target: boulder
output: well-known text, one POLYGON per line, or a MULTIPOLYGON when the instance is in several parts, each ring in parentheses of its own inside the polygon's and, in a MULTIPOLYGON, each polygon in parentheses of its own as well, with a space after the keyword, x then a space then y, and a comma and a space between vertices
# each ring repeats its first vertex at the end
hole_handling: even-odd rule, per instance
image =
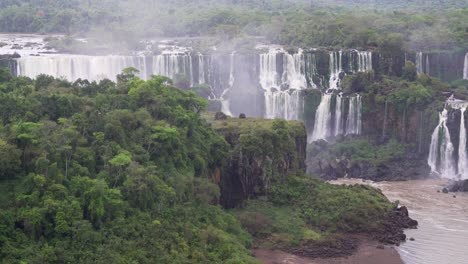
POLYGON ((227 119, 227 115, 222 112, 216 112, 215 115, 215 120, 225 120, 227 119))

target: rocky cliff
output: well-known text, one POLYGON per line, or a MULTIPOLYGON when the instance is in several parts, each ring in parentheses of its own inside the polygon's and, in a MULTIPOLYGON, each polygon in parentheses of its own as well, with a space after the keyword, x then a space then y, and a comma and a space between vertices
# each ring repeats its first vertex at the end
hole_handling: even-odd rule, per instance
POLYGON ((213 126, 217 132, 224 136, 230 147, 230 153, 223 166, 216 171, 213 178, 219 185, 221 189, 221 204, 228 209, 237 206, 247 199, 265 195, 273 182, 291 175, 297 175, 305 172, 305 165, 307 138, 306 129, 301 121, 268 120, 249 118, 242 119, 234 118, 227 119, 211 121, 213 126))

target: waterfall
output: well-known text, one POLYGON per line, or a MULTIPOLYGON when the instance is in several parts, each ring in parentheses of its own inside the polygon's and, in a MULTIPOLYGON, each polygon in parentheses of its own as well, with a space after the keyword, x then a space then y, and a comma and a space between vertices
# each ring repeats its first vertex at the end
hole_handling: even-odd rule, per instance
POLYGON ((430 150, 428 159, 428 163, 431 168, 432 172, 437 174, 444 178, 455 179, 456 170, 453 158, 454 147, 451 141, 450 134, 448 128, 446 124, 448 115, 447 109, 444 109, 439 115, 439 124, 435 129, 432 135, 431 140, 430 150))
POLYGON ((153 57, 153 74, 158 75, 165 76, 172 79, 178 74, 183 74, 190 82, 191 87, 194 84, 192 60, 192 56, 189 54, 177 54, 174 53, 170 54, 161 54, 153 57))
POLYGON ((468 80, 468 53, 466 53, 465 56, 464 63, 463 78, 463 79, 468 80))
POLYGON ((417 73, 420 74, 428 74, 429 76, 430 65, 429 54, 427 54, 424 56, 423 52, 418 52, 416 55, 416 61, 417 73))
POLYGON ((361 112, 362 107, 361 96, 357 95, 349 98, 349 106, 348 115, 345 121, 347 127, 343 127, 343 101, 344 99, 342 93, 335 95, 335 109, 331 108, 332 99, 334 95, 330 93, 326 93, 322 95, 321 101, 316 112, 314 126, 312 135, 310 138, 310 142, 316 141, 321 139, 326 140, 333 136, 335 137, 341 135, 352 135, 350 134, 360 135, 362 128, 362 116, 361 112))
POLYGON ((422 52, 418 52, 416 55, 416 60, 417 74, 421 74, 424 73, 423 64, 423 54, 422 52))
POLYGON ((368 51, 359 51, 357 52, 358 58, 357 62, 359 72, 367 72, 372 70, 372 52, 368 51))
POLYGON ((429 75, 430 73, 430 67, 429 58, 429 54, 426 54, 425 68, 424 72, 429 75))
POLYGON ((310 88, 317 88, 317 84, 314 83, 314 76, 318 75, 317 69, 317 65, 316 58, 315 54, 311 54, 309 53, 304 56, 305 61, 304 65, 305 67, 306 79, 308 80, 310 88))
POLYGON ((461 107, 460 134, 458 153, 458 173, 461 179, 468 179, 468 163, 467 146, 466 148, 467 141, 466 136, 467 138, 467 133, 465 125, 465 113, 467 106, 461 107))
POLYGON ((335 136, 337 136, 343 134, 342 119, 342 104, 343 98, 341 93, 336 96, 335 116, 335 136))
POLYGON ((234 86, 235 77, 234 76, 235 55, 235 52, 232 52, 230 56, 229 78, 229 88, 224 90, 221 96, 221 111, 225 114, 231 116, 233 116, 230 110, 229 92, 231 91, 234 86))
POLYGON ((142 56, 133 57, 131 56, 96 56, 74 55, 55 55, 51 56, 31 56, 17 59, 17 75, 34 78, 41 74, 44 74, 59 78, 64 78, 70 81, 74 81, 80 78, 92 81, 98 81, 106 78, 116 81, 116 75, 121 73, 124 68, 131 67, 137 68, 140 72, 139 77, 147 80, 147 71, 146 58, 142 56))
POLYGON ((198 55, 198 84, 202 84, 206 83, 205 76, 205 62, 204 55, 200 53, 198 55))
POLYGON ((304 73, 305 65, 305 61, 303 51, 299 50, 296 54, 292 55, 287 53, 282 49, 278 48, 270 48, 268 53, 260 54, 260 63, 259 82, 264 91, 265 101, 265 117, 270 119, 277 118, 282 118, 290 120, 299 120, 302 109, 302 100, 300 90, 307 89, 307 81, 304 73))
POLYGON ((316 141, 322 139, 326 140, 330 133, 331 111, 331 104, 332 94, 323 94, 321 101, 316 112, 314 126, 312 136, 310 142, 316 141))
POLYGON ((330 52, 329 56, 330 60, 330 72, 329 85, 329 89, 338 89, 340 84, 340 73, 343 72, 342 67, 342 51, 338 51, 340 52, 330 52))
POLYGON ((346 131, 346 135, 354 134, 359 135, 361 134, 362 120, 362 115, 361 111, 362 105, 361 95, 357 95, 353 97, 350 97, 349 102, 349 108, 347 122, 346 131))

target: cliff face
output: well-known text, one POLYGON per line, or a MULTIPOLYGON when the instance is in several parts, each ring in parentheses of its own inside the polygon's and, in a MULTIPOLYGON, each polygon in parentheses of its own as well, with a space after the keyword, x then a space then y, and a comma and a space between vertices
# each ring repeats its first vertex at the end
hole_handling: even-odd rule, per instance
POLYGON ((9 69, 12 74, 13 75, 17 76, 17 64, 15 60, 13 58, 12 60, 12 55, 0 55, 0 68, 5 68, 9 69))
POLYGON ((230 118, 225 120, 213 121, 213 126, 225 139, 231 147, 229 156, 224 163, 222 168, 216 171, 214 178, 221 188, 221 204, 228 209, 238 206, 246 199, 257 197, 266 194, 272 182, 278 179, 305 172, 305 165, 307 137, 305 128, 302 122, 278 120, 244 119, 230 118))
MULTIPOLYGON (((371 80, 367 83, 358 83, 357 87, 362 90, 362 132, 360 136, 342 136, 332 139, 328 142, 322 142, 314 143, 309 149, 308 166, 309 172, 319 175, 325 179, 333 179, 348 176, 376 180, 398 180, 424 178, 430 176, 430 168, 427 163, 432 134, 439 121, 439 112, 443 107, 447 98, 446 87, 442 86, 437 82, 424 81, 427 77, 422 76, 420 82, 425 83, 424 87, 418 83, 407 83, 403 81, 389 81, 388 79, 378 82, 371 80)), ((447 123, 454 146, 458 145, 460 111, 450 111, 447 123)), ((354 83, 344 91, 356 92, 357 88, 353 87, 354 83)))

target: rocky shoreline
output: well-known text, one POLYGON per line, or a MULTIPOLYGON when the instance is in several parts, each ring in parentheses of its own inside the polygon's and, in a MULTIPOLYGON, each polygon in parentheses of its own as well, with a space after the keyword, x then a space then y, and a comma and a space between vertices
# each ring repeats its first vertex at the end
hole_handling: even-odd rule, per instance
POLYGON ((417 228, 418 222, 415 220, 410 218, 406 207, 402 206, 391 211, 380 232, 365 234, 345 234, 339 237, 333 239, 321 241, 310 241, 297 247, 291 248, 283 248, 282 251, 295 255, 308 258, 333 258, 350 256, 356 253, 363 241, 374 241, 379 243, 378 248, 382 248, 385 245, 394 245, 398 246, 407 240, 404 230, 410 228, 412 229, 417 228))
POLYGON ((252 252, 254 256, 264 264, 345 264, 343 263, 352 264, 373 264, 377 263, 382 264, 404 264, 397 250, 392 246, 384 246, 377 242, 365 236, 360 236, 355 236, 358 243, 353 253, 345 256, 335 257, 329 257, 327 258, 323 257, 311 258, 297 255, 280 250, 258 249, 254 249, 252 252))

